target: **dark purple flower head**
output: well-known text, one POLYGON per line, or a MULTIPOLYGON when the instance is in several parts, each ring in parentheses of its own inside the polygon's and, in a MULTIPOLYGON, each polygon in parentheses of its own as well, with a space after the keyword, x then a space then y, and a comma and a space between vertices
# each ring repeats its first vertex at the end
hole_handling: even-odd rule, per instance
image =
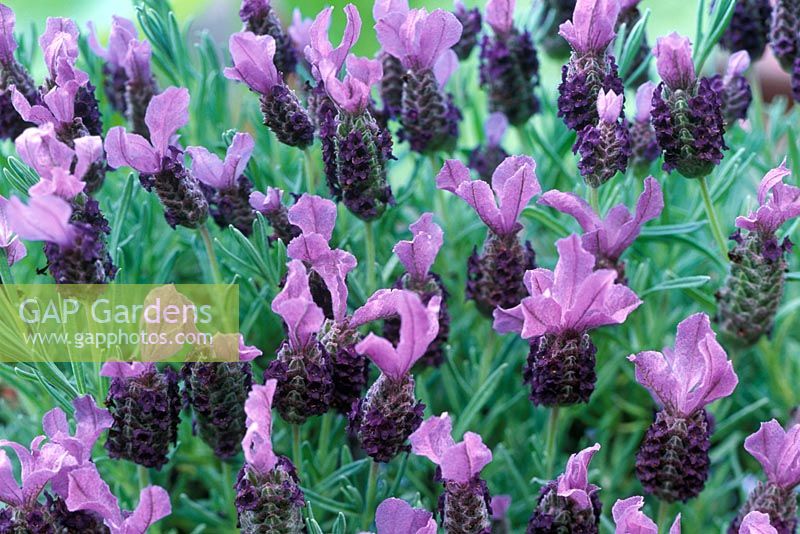
POLYGON ((282 318, 287 328, 287 341, 293 351, 301 353, 316 341, 315 336, 320 329, 324 321, 324 316, 322 311, 314 302, 309 289, 307 272, 305 267, 301 261, 296 259, 288 262, 288 272, 286 281, 282 290, 274 299, 272 303, 272 311, 282 318))
POLYGON ((479 475, 481 471, 492 459, 492 452, 483 442, 481 436, 472 432, 465 432, 462 442, 456 443, 452 437, 452 423, 450 417, 446 412, 438 416, 433 416, 424 421, 420 426, 409 438, 413 454, 428 458, 441 469, 441 476, 446 481, 452 481, 459 484, 466 484, 479 475))
POLYGON ((745 516, 738 531, 738 534, 779 534, 779 532, 776 528, 772 526, 769 515, 758 511, 752 511, 745 516))
POLYGON ((347 20, 343 36, 339 46, 334 48, 329 37, 329 31, 333 7, 328 7, 319 13, 309 29, 309 44, 305 49, 305 57, 312 67, 312 74, 317 81, 326 81, 326 75, 321 69, 323 62, 329 62, 328 70, 336 77, 343 66, 353 46, 359 38, 362 24, 359 10, 352 4, 348 4, 344 9, 347 20))
POLYGON ((414 236, 411 241, 405 240, 400 241, 394 246, 393 250, 407 271, 415 281, 421 282, 425 281, 443 243, 443 231, 433 220, 433 213, 425 213, 414 223, 409 226, 414 236))
POLYGON ((592 506, 592 496, 601 489, 595 485, 588 482, 588 465, 592 458, 601 448, 599 444, 596 444, 571 455, 567 462, 564 472, 556 478, 556 492, 558 496, 571 500, 580 509, 590 509, 592 506))
POLYGON ((525 339, 551 334, 588 331, 602 326, 622 323, 642 302, 633 291, 623 285, 614 283, 617 277, 616 271, 608 269, 594 270, 595 257, 581 246, 580 238, 575 234, 556 242, 559 258, 555 271, 540 268, 526 272, 524 281, 530 296, 524 298, 520 304, 510 309, 497 308, 494 312, 494 329, 500 333, 517 332, 525 339))
POLYGON ((318 67, 327 93, 339 108, 352 115, 363 114, 371 103, 371 88, 383 78, 383 69, 380 61, 376 59, 371 60, 366 58, 358 57, 351 54, 346 59, 347 73, 342 82, 338 78, 338 69, 335 63, 326 59, 321 62, 318 67))
POLYGON ((506 159, 494 172, 491 186, 482 180, 472 180, 468 167, 456 160, 447 160, 436 178, 437 187, 455 194, 469 204, 491 231, 500 236, 515 234, 521 227, 517 219, 530 200, 542 190, 535 174, 536 164, 532 158, 525 156, 513 156, 506 159))
POLYGON ((192 171, 195 177, 202 183, 217 190, 226 190, 236 187, 238 180, 243 174, 253 152, 255 145, 253 138, 248 132, 235 134, 232 142, 227 151, 224 161, 203 147, 187 147, 186 152, 192 160, 192 171))
POLYGON ((800 484, 800 425, 794 425, 787 431, 773 418, 769 422, 761 423, 759 430, 746 438, 744 447, 761 464, 769 482, 781 488, 791 490, 800 484))
POLYGON ((711 328, 709 317, 703 313, 697 313, 687 318, 678 325, 674 348, 665 348, 663 352, 647 351, 628 357, 636 365, 636 380, 650 391, 657 403, 673 416, 687 417, 714 401, 730 395, 738 384, 738 378, 725 351, 716 339, 716 335, 711 328))
POLYGON ((143 174, 154 174, 162 170, 163 163, 169 154, 169 150, 176 145, 176 132, 189 122, 189 92, 186 88, 169 87, 160 94, 152 98, 147 110, 145 121, 150 132, 150 141, 137 134, 128 133, 125 128, 117 126, 108 131, 105 144, 109 165, 114 168, 128 166, 143 174))
POLYGON ((91 49, 96 55, 115 67, 119 68, 123 67, 130 43, 138 38, 138 31, 133 21, 119 16, 113 15, 112 20, 111 27, 109 35, 108 46, 104 48, 98 40, 94 23, 90 21, 88 25, 90 32, 89 31, 88 43, 91 49))
POLYGON ((264 386, 254 384, 245 403, 245 411, 247 415, 247 430, 242 442, 246 462, 254 471, 264 474, 269 472, 276 466, 278 459, 273 450, 272 443, 272 404, 277 384, 276 380, 267 380, 264 386))
POLYGON ((0 501, 17 508, 28 508, 34 506, 43 488, 66 467, 76 465, 76 460, 67 449, 57 443, 45 442, 46 437, 42 435, 34 438, 29 449, 17 443, 7 440, 0 440, 0 447, 8 447, 14 451, 21 465, 20 478, 21 483, 16 482, 13 467, 7 454, 4 450, 0 450, 0 501))
POLYGON ((482 29, 482 17, 480 9, 477 8, 467 9, 462 0, 455 0, 453 13, 462 25, 462 34, 460 40, 453 46, 453 50, 462 61, 467 59, 478 42, 479 35, 482 29))
POLYGON ((432 514, 426 510, 411 507, 406 501, 395 498, 387 498, 376 509, 375 521, 377 534, 436 534, 437 526, 432 514))
POLYGON ((657 70, 663 81, 672 91, 685 90, 691 91, 694 87, 697 78, 693 61, 691 44, 689 39, 674 32, 667 36, 659 38, 653 52, 657 59, 657 70))
POLYGON ((159 486, 147 486, 141 490, 136 508, 131 512, 121 510, 118 500, 111 492, 107 484, 101 477, 93 463, 70 472, 68 496, 66 500, 67 507, 71 511, 85 510, 98 514, 113 534, 145 534, 152 524, 171 514, 172 509, 168 492, 159 486))
POLYGON ((747 217, 737 217, 736 222, 737 227, 767 235, 772 235, 782 225, 787 221, 800 215, 800 188, 784 184, 783 178, 792 174, 784 159, 780 166, 771 170, 763 178, 758 189, 758 201, 760 206, 747 217))
POLYGON ((658 181, 649 176, 644 183, 644 190, 637 203, 633 216, 624 204, 619 204, 610 210, 605 219, 601 219, 594 211, 587 202, 577 195, 553 190, 544 193, 538 203, 573 216, 584 231, 581 241, 584 249, 594 255, 600 266, 605 259, 615 263, 626 249, 633 243, 645 223, 659 216, 664 206, 663 195, 658 181))
POLYGON ((579 54, 602 54, 615 37, 615 28, 620 10, 619 0, 578 0, 575 6, 572 19, 562 24, 559 28, 559 34, 567 40, 575 52, 579 54))
MULTIPOLYGON (((641 509, 644 505, 644 498, 640 496, 634 496, 626 499, 620 499, 615 502, 612 509, 612 516, 616 527, 615 534, 658 534, 659 530, 655 522, 642 512, 641 509)), ((678 513, 670 529, 668 534, 681 534, 681 528, 680 523, 681 515, 678 513)))

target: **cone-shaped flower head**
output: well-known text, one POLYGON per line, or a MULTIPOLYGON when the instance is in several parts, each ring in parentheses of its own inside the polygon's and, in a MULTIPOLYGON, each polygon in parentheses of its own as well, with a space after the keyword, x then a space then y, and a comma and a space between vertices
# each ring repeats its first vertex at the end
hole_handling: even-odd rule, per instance
POLYGON ((791 0, 778 0, 773 3, 769 40, 772 52, 783 68, 794 73, 794 64, 797 58, 800 43, 798 41, 798 11, 797 4, 791 0))
POLYGON ((266 193, 255 191, 250 194, 249 203, 252 208, 263 215, 273 228, 273 235, 269 237, 271 242, 279 238, 286 246, 296 237, 301 233, 299 228, 290 223, 288 219, 288 209, 282 204, 283 192, 280 188, 267 187, 266 193))
POLYGON ((6 256, 6 260, 9 266, 23 259, 27 254, 27 249, 11 226, 8 213, 8 200, 0 194, 0 248, 2 248, 6 256))
POLYGON ((14 29, 16 21, 15 14, 8 6, 0 3, 0 139, 14 139, 28 126, 27 122, 18 114, 11 101, 11 92, 9 88, 13 85, 31 103, 35 103, 40 99, 31 76, 21 64, 16 60, 15 53, 18 45, 14 35, 14 29))
POLYGON ((779 534, 779 532, 776 528, 772 526, 769 515, 758 511, 754 511, 747 514, 744 518, 738 532, 740 534, 779 534))
POLYGON ((656 138, 656 134, 651 122, 651 116, 653 96, 656 86, 653 82, 648 81, 639 86, 636 93, 636 113, 629 129, 631 141, 631 158, 630 162, 636 171, 643 174, 650 165, 654 161, 660 156, 661 151, 656 138))
POLYGON ((277 48, 274 61, 279 71, 287 75, 294 71, 297 63, 297 55, 293 47, 292 40, 284 29, 272 4, 272 0, 242 0, 239 15, 244 25, 244 30, 260 36, 269 36, 274 39, 277 48))
POLYGON ((463 61, 467 59, 478 42, 478 38, 482 28, 482 18, 480 10, 477 8, 467 9, 462 0, 455 0, 453 13, 462 25, 462 34, 459 41, 452 47, 458 58, 463 61))
POLYGON ((567 40, 575 52, 579 54, 585 54, 589 53, 602 54, 616 35, 615 28, 620 10, 620 0, 577 0, 572 19, 562 24, 559 28, 559 34, 567 40))
POLYGON ((625 172, 631 152, 630 135, 627 127, 624 121, 620 121, 624 99, 624 95, 600 89, 597 99, 598 124, 590 125, 580 131, 573 149, 574 153, 580 153, 579 169, 584 180, 589 186, 596 188, 613 178, 617 172, 625 172))
POLYGON ((633 243, 640 233, 645 223, 658 217, 664 207, 663 194, 658 181, 651 176, 644 181, 644 190, 637 202, 635 213, 631 214, 627 207, 622 203, 610 209, 605 219, 601 219, 586 201, 577 195, 553 190, 544 193, 538 203, 554 208, 573 217, 585 232, 581 238, 582 248, 595 256, 595 269, 611 268, 617 270, 619 274, 617 281, 624 281, 624 264, 619 261, 622 254, 633 243))
MULTIPOLYGON (((615 525, 615 534, 659 534, 658 527, 655 522, 646 515, 641 509, 644 505, 644 498, 640 496, 634 496, 629 498, 617 500, 613 506, 612 510, 612 514, 615 525)), ((680 514, 678 514, 669 530, 669 534, 681 534, 680 518, 680 514)))
POLYGON ((741 50, 748 52, 750 56, 757 60, 763 55, 769 38, 770 22, 772 15, 772 6, 770 0, 741 0, 736 3, 731 21, 720 40, 720 45, 731 52, 741 50))
POLYGON ((94 464, 88 464, 69 473, 69 486, 66 504, 70 511, 84 510, 96 513, 101 517, 112 534, 145 534, 152 524, 171 514, 172 510, 169 495, 166 490, 158 486, 147 486, 141 490, 136 508, 131 512, 121 510, 117 499, 111 492, 107 484, 101 477, 94 464))
POLYGON ((377 534, 436 534, 437 526, 432 514, 426 510, 411 507, 406 501, 395 498, 387 498, 376 509, 375 521, 377 534))
POLYGON ((487 117, 484 128, 485 132, 485 144, 474 149, 470 154, 468 167, 478 173, 478 174, 484 181, 491 182, 491 178, 494 171, 509 155, 501 146, 502 141, 508 128, 509 123, 505 114, 501 112, 494 112, 487 117))
POLYGON ((550 530, 568 529, 572 528, 585 532, 597 532, 601 510, 601 504, 597 494, 600 488, 588 482, 588 465, 594 455, 601 447, 598 443, 570 456, 564 472, 542 488, 537 504, 529 521, 528 532, 540 532, 548 526, 550 530))
POLYGON ((312 68, 312 74, 316 80, 326 82, 326 76, 321 69, 322 64, 327 60, 331 64, 330 68, 333 78, 337 76, 344 65, 351 49, 358 40, 361 30, 362 23, 359 11, 354 4, 347 4, 344 9, 346 17, 346 24, 340 44, 334 48, 330 40, 329 33, 333 7, 327 7, 319 13, 309 28, 309 44, 305 49, 305 55, 312 68))
POLYGON ((240 133, 235 134, 223 160, 203 147, 188 147, 186 151, 192 160, 191 172, 204 187, 204 191, 211 208, 212 215, 217 223, 223 228, 232 225, 246 235, 250 234, 255 216, 250 204, 252 182, 243 175, 255 147, 254 140, 249 133, 240 133))
POLYGON ((189 92, 184 88, 169 87, 150 101, 145 119, 150 135, 150 141, 138 134, 128 133, 123 127, 114 127, 109 131, 105 141, 105 147, 109 164, 113 168, 128 166, 139 172, 142 184, 149 190, 155 190, 165 209, 165 217, 170 226, 180 225, 189 228, 197 228, 205 222, 208 214, 208 204, 195 177, 184 167, 182 150, 177 143, 176 132, 189 122, 189 92))
POLYGON ((229 41, 229 49, 235 66, 225 68, 224 74, 227 78, 244 83, 253 91, 260 95, 261 108, 264 118, 264 124, 274 132, 279 141, 290 146, 295 146, 302 149, 313 143, 314 129, 307 112, 302 106, 296 95, 284 82, 274 61, 276 52, 276 41, 269 35, 257 35, 251 32, 241 32, 231 35, 229 41))
POLYGON ((114 15, 112 19, 107 48, 103 47, 98 40, 94 23, 90 21, 88 25, 89 29, 88 44, 93 53, 105 61, 103 72, 105 76, 104 81, 105 92, 113 109, 125 114, 127 108, 126 97, 126 85, 128 78, 126 71, 126 66, 130 43, 138 39, 138 32, 133 21, 114 15))

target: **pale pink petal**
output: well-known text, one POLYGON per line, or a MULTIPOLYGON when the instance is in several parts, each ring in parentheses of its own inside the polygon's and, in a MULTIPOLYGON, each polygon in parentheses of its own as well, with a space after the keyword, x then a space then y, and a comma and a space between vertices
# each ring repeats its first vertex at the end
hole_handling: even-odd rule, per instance
POLYGON ((265 474, 273 469, 278 459, 273 450, 271 438, 272 428, 272 404, 277 382, 272 379, 266 381, 265 385, 253 385, 245 404, 247 430, 242 442, 245 459, 249 465, 258 472, 265 474))
POLYGON ((667 36, 659 38, 653 52, 657 60, 657 71, 666 85, 674 90, 691 88, 695 84, 696 77, 692 55, 691 44, 688 39, 674 32, 667 36))
POLYGON ((224 175, 224 169, 223 162, 217 155, 210 152, 205 147, 191 146, 186 149, 186 152, 192 160, 191 172, 197 180, 215 189, 219 190, 229 186, 224 175))
POLYGON ((128 133, 121 127, 113 127, 108 132, 105 142, 105 149, 109 166, 116 169, 128 165, 141 173, 152 174, 160 171, 161 165, 160 156, 154 149, 150 142, 140 135, 128 133))
POLYGON ((270 35, 257 36, 251 32, 240 32, 231 35, 229 39, 229 50, 233 59, 234 67, 225 68, 224 74, 227 78, 245 83, 252 90, 262 95, 268 94, 274 86, 282 82, 274 62, 276 47, 275 41, 270 35))
POLYGON ((74 236, 74 229, 69 222, 72 211, 70 204, 60 198, 53 196, 39 196, 30 198, 27 206, 16 197, 12 197, 8 202, 6 210, 10 226, 22 239, 55 243, 61 246, 67 247, 71 246, 74 236))
POLYGON ((598 95, 597 104, 598 115, 601 121, 611 124, 616 123, 621 114, 624 100, 624 94, 616 95, 611 89, 607 92, 601 89, 598 95))
POLYGON ((425 280, 443 243, 443 233, 441 228, 433 222, 433 213, 424 213, 416 222, 411 224, 410 228, 415 237, 410 241, 406 240, 398 242, 393 249, 408 273, 417 280, 425 280))
POLYGON ((500 201, 500 210, 503 229, 506 234, 513 233, 518 226, 517 219, 532 198, 542 191, 536 176, 536 163, 532 158, 525 156, 512 156, 505 159, 494 172, 492 178, 492 186, 500 201))
POLYGON ((145 119, 153 146, 159 155, 164 155, 172 137, 177 131, 188 123, 189 117, 189 91, 184 88, 170 87, 151 99, 146 112, 145 119))
POLYGON ((74 142, 77 159, 74 170, 74 175, 78 178, 83 178, 90 166, 94 163, 100 160, 103 156, 103 142, 101 136, 84 136, 74 140, 74 142))
POLYGON ((446 161, 436 177, 436 184, 437 188, 454 193, 462 183, 467 183, 471 181, 469 169, 461 161, 451 159, 446 161))
POLYGON ((490 114, 485 123, 485 132, 487 140, 487 145, 492 146, 499 146, 508 128, 509 123, 505 114, 501 112, 496 112, 490 114))
POLYGON ((423 421, 416 431, 409 436, 409 440, 412 452, 417 455, 426 457, 434 463, 440 466, 444 452, 455 445, 455 443, 451 435, 452 431, 452 424, 450 416, 445 412, 438 416, 433 416, 423 421))
POLYGON ((335 226, 337 214, 336 204, 330 200, 314 195, 304 193, 288 211, 288 217, 290 222, 301 229, 304 234, 316 233, 322 235, 326 240, 330 240, 335 226))
POLYGON ((585 232, 590 232, 598 229, 602 223, 598 216, 587 202, 583 198, 573 193, 562 192, 557 190, 551 190, 544 193, 538 201, 539 204, 551 207, 574 218, 585 232))
POLYGON ((465 484, 480 474, 481 470, 492 460, 491 450, 485 445, 479 435, 471 432, 466 432, 463 441, 443 451, 440 464, 443 479, 453 481, 460 484, 465 484))
POLYGON ((652 97, 655 90, 656 86, 652 81, 648 81, 639 86, 636 93, 636 109, 635 120, 641 122, 649 122, 650 120, 652 107, 652 97))
POLYGON ((777 529, 771 525, 770 518, 768 514, 757 511, 750 511, 743 519, 739 529, 739 534, 778 534, 777 529))
POLYGON ((596 444, 571 455, 567 463, 564 473, 557 478, 557 495, 572 499, 580 509, 585 509, 591 507, 590 495, 597 489, 588 482, 588 465, 595 453, 600 450, 600 445, 596 444))
POLYGON ((591 254, 584 250, 577 235, 573 234, 568 237, 557 241, 556 245, 559 255, 559 259, 554 272, 553 295, 565 310, 572 308, 577 298, 577 291, 582 281, 589 277, 593 270, 596 259, 591 254))
POLYGON ((435 534, 437 530, 435 522, 431 513, 425 510, 413 508, 403 500, 395 498, 387 498, 377 508, 375 518, 377 534, 435 534))
POLYGON ((503 35, 509 33, 513 28, 513 17, 516 0, 489 0, 486 5, 486 21, 496 33, 503 35))

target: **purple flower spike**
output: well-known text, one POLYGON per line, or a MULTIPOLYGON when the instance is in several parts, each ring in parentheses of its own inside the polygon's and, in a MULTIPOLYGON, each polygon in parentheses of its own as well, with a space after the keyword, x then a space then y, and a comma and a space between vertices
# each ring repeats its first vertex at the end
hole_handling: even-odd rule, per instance
POLYGON ((29 124, 20 117, 11 102, 12 92, 8 89, 14 85, 32 105, 40 100, 40 96, 30 75, 26 70, 16 59, 14 54, 17 48, 17 43, 13 33, 16 21, 14 11, 0 3, 0 139, 15 139, 29 124))
POLYGON ((486 21, 497 34, 504 35, 509 33, 513 28, 513 19, 516 0, 489 0, 486 5, 486 21))
POLYGON ((377 60, 371 60, 350 55, 347 59, 347 74, 342 82, 337 77, 338 69, 334 63, 325 59, 319 66, 321 76, 324 81, 324 86, 329 96, 339 107, 352 115, 363 114, 371 102, 371 88, 382 79, 383 73, 381 62, 377 60))
POLYGON ((654 83, 648 81, 639 86, 636 95, 636 113, 634 119, 629 126, 631 142, 631 158, 630 162, 637 174, 642 175, 647 174, 650 164, 660 157, 661 152, 651 120, 653 96, 656 87, 654 83))
POLYGON ((484 181, 471 179, 468 168, 457 160, 448 160, 436 178, 437 187, 455 194, 463 199, 473 208, 484 223, 496 234, 501 236, 516 233, 520 227, 517 219, 532 198, 542 191, 535 174, 536 164, 532 158, 525 156, 513 156, 506 159, 494 172, 491 187, 484 181))
POLYGON ((564 23, 559 27, 559 34, 569 42, 574 51, 580 54, 595 53, 603 53, 616 35, 615 28, 620 10, 619 0, 578 0, 571 20, 564 23))
POLYGON ((362 24, 360 13, 354 4, 348 4, 344 9, 347 20, 343 36, 339 46, 334 48, 329 37, 330 22, 333 8, 329 7, 319 13, 309 29, 310 44, 305 50, 306 58, 312 66, 312 75, 319 81, 325 81, 325 76, 320 68, 325 59, 330 62, 333 76, 337 76, 344 64, 350 50, 359 38, 362 24))
POLYGON ((282 84, 282 79, 273 61, 276 50, 275 40, 269 35, 258 36, 250 32, 240 32, 232 34, 229 40, 229 50, 233 59, 234 67, 226 67, 223 74, 229 79, 244 83, 252 90, 263 95, 269 94, 274 86, 282 84))
POLYGON ((414 223, 410 225, 410 229, 414 235, 413 241, 399 241, 393 249, 408 273, 417 280, 425 280, 443 242, 443 231, 433 220, 433 213, 425 213, 414 223))
POLYGON ((245 411, 247 415, 247 431, 242 441, 242 445, 247 463, 257 472, 264 474, 270 471, 276 466, 278 459, 272 448, 272 405, 277 383, 275 380, 267 380, 264 386, 254 384, 245 403, 245 411))
POLYGON ((388 498, 377 507, 375 519, 377 534, 436 534, 437 526, 432 514, 426 510, 411 507, 406 501, 395 498, 388 498))
POLYGON ((800 215, 800 188, 784 184, 782 179, 791 174, 784 159, 781 165, 768 172, 761 181, 758 190, 758 201, 761 207, 750 213, 748 217, 737 217, 736 222, 737 227, 768 236, 771 235, 787 221, 800 215))
MULTIPOLYGON (((655 522, 643 513, 641 509, 644 505, 644 499, 640 496, 634 496, 623 500, 621 499, 616 501, 612 509, 612 515, 616 526, 615 530, 615 534, 658 534, 659 530, 655 522)), ((669 531, 669 534, 681 534, 680 519, 680 514, 678 514, 675 519, 669 531)))
POLYGON ((124 512, 120 509, 118 501, 93 464, 85 466, 70 472, 69 477, 69 494, 66 500, 67 507, 72 512, 82 510, 93 512, 102 517, 106 526, 110 529, 111 534, 145 534, 151 525, 172 513, 169 495, 164 489, 158 486, 148 486, 141 490, 138 504, 133 512, 124 512))
POLYGON ((692 60, 692 50, 690 40, 674 32, 667 36, 659 38, 653 52, 657 59, 657 70, 662 79, 671 90, 689 89, 694 86, 696 79, 694 64, 692 60))
POLYGON ((594 255, 596 260, 595 269, 611 268, 618 271, 618 282, 624 281, 624 264, 619 261, 622 254, 636 239, 645 223, 658 217, 664 206, 662 190, 657 180, 649 176, 644 183, 644 190, 638 200, 635 212, 632 216, 623 203, 612 208, 604 220, 599 217, 584 199, 574 194, 552 190, 544 193, 538 203, 573 216, 584 231, 581 241, 584 249, 594 255))
POLYGON ((738 531, 738 534, 779 534, 779 532, 776 528, 772 526, 769 515, 758 511, 754 511, 747 514, 744 519, 738 531))
POLYGON ((597 108, 598 106, 598 115, 601 121, 611 124, 616 123, 621 114, 624 101, 624 94, 617 95, 612 91, 607 91, 601 90, 598 95, 597 108))
POLYGON ((725 78, 726 83, 735 77, 743 75, 746 70, 750 67, 751 61, 750 55, 745 51, 738 51, 730 56, 725 73, 725 78))
POLYGON ((0 247, 4 250, 9 267, 21 260, 27 255, 27 249, 13 230, 9 219, 8 208, 8 200, 0 194, 0 247))

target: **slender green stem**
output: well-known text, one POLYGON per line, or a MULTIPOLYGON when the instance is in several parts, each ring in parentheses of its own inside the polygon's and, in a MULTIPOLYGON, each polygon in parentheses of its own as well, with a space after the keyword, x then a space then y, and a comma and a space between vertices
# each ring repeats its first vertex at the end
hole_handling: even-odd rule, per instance
POLYGON ((230 464, 222 460, 221 464, 223 484, 224 485, 223 494, 225 497, 225 503, 227 504, 231 522, 236 523, 238 513, 235 504, 235 499, 233 478, 230 464))
POLYGON ((0 283, 5 284, 14 284, 14 279, 8 264, 7 254, 5 249, 0 248, 0 283))
POLYGON ((479 365, 479 384, 483 384, 488 377, 491 367, 491 365, 497 356, 497 349, 499 337, 494 332, 490 322, 486 322, 489 327, 486 336, 486 347, 481 353, 479 365))
POLYGON ((329 411, 324 414, 321 421, 319 438, 316 452, 318 458, 322 458, 322 463, 327 464, 328 460, 328 454, 330 449, 329 445, 332 422, 332 413, 329 411))
POLYGON ((307 193, 312 194, 316 192, 317 185, 314 170, 312 157, 310 152, 311 148, 307 148, 303 150, 304 156, 304 172, 305 176, 307 193))
POLYGON ((146 487, 150 485, 150 478, 148 468, 137 464, 137 472, 139 487, 140 491, 146 487))
POLYGON ((372 522, 375 511, 375 505, 377 489, 377 482, 379 467, 380 464, 371 459, 371 463, 365 501, 365 506, 361 523, 362 530, 367 530, 372 522))
POLYGON ((668 517, 670 508, 670 504, 667 502, 659 499, 658 518, 658 527, 662 532, 666 532, 668 529, 666 525, 668 521, 668 517))
POLYGON ((705 208, 709 221, 713 235, 719 247, 721 254, 725 255, 727 251, 727 242, 721 229, 711 197, 708 188, 706 178, 704 177, 699 180, 705 208))
POLYGON ((365 242, 366 250, 367 272, 367 291, 370 296, 377 289, 377 285, 375 265, 376 258, 375 241, 373 223, 370 221, 365 222, 365 242))
POLYGON ((301 438, 301 426, 298 424, 292 424, 292 441, 293 461, 298 472, 302 473, 302 461, 301 438))
POLYGON ((556 441, 556 436, 558 428, 558 424, 559 406, 557 405, 552 407, 549 416, 546 443, 546 479, 552 479, 555 462, 557 439, 556 441))
POLYGON ((587 186, 589 190, 589 199, 590 205, 597 215, 601 215, 600 211, 599 196, 599 192, 598 188, 587 186))
POLYGON ((213 243, 210 235, 207 226, 200 226, 199 232, 203 240, 209 261, 213 280, 215 284, 223 284, 223 281, 217 257, 213 247, 213 243))

